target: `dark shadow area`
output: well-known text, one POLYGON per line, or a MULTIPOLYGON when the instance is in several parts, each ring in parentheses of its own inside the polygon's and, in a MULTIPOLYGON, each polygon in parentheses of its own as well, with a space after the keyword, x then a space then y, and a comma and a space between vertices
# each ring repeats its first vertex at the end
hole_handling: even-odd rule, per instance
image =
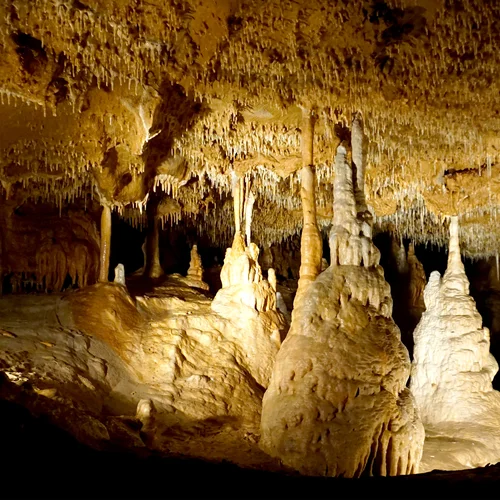
POLYGON ((391 478, 367 478, 354 480, 338 478, 304 477, 240 468, 229 463, 213 463, 180 457, 164 458, 157 456, 141 458, 122 451, 95 451, 79 443, 66 433, 55 427, 45 417, 34 417, 24 408, 10 401, 0 400, 0 439, 2 462, 2 498, 170 498, 385 498, 495 498, 500 484, 500 468, 495 466, 474 470, 454 472, 436 472, 428 474, 391 478))

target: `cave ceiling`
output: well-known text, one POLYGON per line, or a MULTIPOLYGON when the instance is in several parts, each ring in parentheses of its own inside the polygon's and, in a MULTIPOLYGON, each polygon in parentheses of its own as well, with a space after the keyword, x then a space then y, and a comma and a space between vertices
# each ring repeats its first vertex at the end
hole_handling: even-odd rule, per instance
POLYGON ((242 178, 257 194, 252 232, 257 243, 270 243, 300 232, 301 127, 304 110, 311 110, 315 118, 314 155, 318 186, 318 222, 323 229, 330 225, 332 210, 333 157, 340 142, 349 140, 348 130, 354 112, 362 113, 368 138, 366 195, 378 228, 423 243, 445 244, 447 236, 443 222, 448 215, 460 215, 463 250, 471 256, 496 254, 500 236, 496 221, 500 198, 500 50, 500 2, 471 0, 346 1, 306 0, 3 0, 0 5, 0 197, 9 204, 49 201, 62 205, 88 196, 110 205, 134 225, 143 222, 146 203, 154 197, 166 222, 193 224, 212 235, 232 232, 231 186, 235 178, 242 178))

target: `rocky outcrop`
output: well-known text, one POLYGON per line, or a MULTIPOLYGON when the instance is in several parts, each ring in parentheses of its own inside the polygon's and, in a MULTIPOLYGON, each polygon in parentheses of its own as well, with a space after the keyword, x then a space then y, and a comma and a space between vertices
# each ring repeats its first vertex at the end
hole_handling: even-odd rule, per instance
POLYGON ((500 461, 500 431, 498 427, 500 416, 500 393, 492 389, 492 380, 498 370, 498 364, 490 353, 489 330, 482 325, 482 319, 469 292, 469 284, 460 255, 457 217, 452 217, 450 225, 450 244, 447 270, 442 278, 436 270, 432 273, 424 293, 426 310, 414 333, 415 345, 410 389, 415 397, 427 434, 424 468, 428 470, 435 468, 457 469, 482 466, 500 461))
POLYGON ((261 448, 304 474, 355 477, 362 475, 396 475, 417 472, 423 447, 424 432, 411 395, 406 386, 410 371, 410 362, 407 350, 401 343, 399 330, 391 317, 392 303, 389 286, 378 263, 380 254, 372 242, 370 217, 363 204, 358 203, 357 179, 363 176, 363 164, 357 165, 356 176, 346 160, 346 149, 341 145, 338 149, 335 164, 334 219, 330 237, 331 266, 309 285, 306 292, 294 310, 290 331, 277 357, 270 384, 263 401, 261 428, 261 448))

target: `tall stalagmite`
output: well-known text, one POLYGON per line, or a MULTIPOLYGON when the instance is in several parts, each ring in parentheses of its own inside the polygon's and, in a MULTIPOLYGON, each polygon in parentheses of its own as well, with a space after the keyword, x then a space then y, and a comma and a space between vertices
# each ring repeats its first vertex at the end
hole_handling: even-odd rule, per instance
POLYGON ((322 242, 316 219, 316 202, 315 191, 316 187, 314 165, 313 151, 314 133, 314 118, 310 110, 304 110, 303 115, 301 144, 302 150, 301 191, 300 190, 303 213, 303 226, 301 240, 301 262, 297 296, 300 296, 305 286, 314 280, 321 271, 322 247, 322 242))
MULTIPOLYGON (((346 160, 346 148, 342 145, 338 148, 335 162, 334 219, 330 237, 332 265, 310 284, 304 297, 296 306, 290 331, 278 354, 269 387, 264 397, 261 424, 261 447, 271 455, 280 457, 284 463, 305 474, 354 477, 364 474, 393 475, 417 472, 423 448, 424 432, 411 395, 406 385, 410 371, 410 362, 407 350, 400 341, 400 333, 391 316, 392 304, 389 287, 379 264, 379 252, 372 242, 370 219, 364 215, 363 199, 355 196, 359 180, 363 175, 363 161, 358 162, 356 175, 346 160)), ((352 134, 363 130, 355 126, 352 134)))
POLYGON ((446 464, 446 469, 459 469, 486 465, 500 461, 500 392, 493 391, 492 380, 498 370, 498 364, 490 353, 489 330, 482 325, 482 319, 477 310, 474 299, 469 295, 469 284, 460 255, 458 224, 457 217, 452 217, 450 225, 450 244, 447 270, 442 278, 436 270, 432 273, 424 292, 424 297, 426 309, 414 333, 414 357, 411 380, 411 390, 415 397, 426 431, 426 451, 424 455, 424 466, 427 471, 446 464))

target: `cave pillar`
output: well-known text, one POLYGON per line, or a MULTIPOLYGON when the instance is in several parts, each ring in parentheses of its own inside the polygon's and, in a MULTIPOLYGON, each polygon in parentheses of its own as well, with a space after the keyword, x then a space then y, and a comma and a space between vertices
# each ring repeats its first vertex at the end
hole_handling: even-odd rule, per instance
POLYGON ((158 205, 151 202, 148 206, 148 233, 146 241, 146 249, 145 276, 152 278, 157 278, 163 275, 164 273, 160 263, 160 250, 159 239, 160 235, 159 228, 158 205))
POLYGON ((352 151, 352 157, 353 169, 355 169, 355 197, 357 208, 360 213, 364 213, 368 212, 364 190, 364 176, 366 153, 366 138, 364 133, 363 120, 360 113, 356 113, 353 118, 351 139, 352 151))
POLYGON ((243 206, 243 202, 242 183, 241 181, 233 171, 232 182, 232 191, 234 211, 235 227, 235 233, 241 233, 242 210, 243 206))
POLYGON ((103 207, 101 217, 101 226, 100 231, 101 235, 100 250, 100 256, 99 279, 100 282, 107 282, 108 280, 111 245, 111 209, 108 204, 104 204, 103 207))
POLYGON ((359 186, 345 146, 341 144, 336 151, 334 188, 334 217, 330 235, 331 265, 307 285, 300 300, 295 300, 290 329, 276 357, 271 380, 263 398, 259 447, 301 473, 316 476, 359 477, 363 475, 398 475, 418 472, 425 435, 411 394, 406 386, 410 372, 409 355, 400 338, 400 331, 391 316, 392 304, 390 287, 379 264, 380 255, 371 238, 371 227, 356 196, 359 186))
POLYGON ((316 183, 313 159, 314 117, 310 110, 304 110, 303 114, 302 133, 302 158, 301 181, 301 198, 303 213, 303 227, 301 239, 301 262, 298 286, 300 291, 306 285, 314 280, 321 270, 322 246, 322 239, 317 225, 316 214, 316 206, 315 191, 316 183))

